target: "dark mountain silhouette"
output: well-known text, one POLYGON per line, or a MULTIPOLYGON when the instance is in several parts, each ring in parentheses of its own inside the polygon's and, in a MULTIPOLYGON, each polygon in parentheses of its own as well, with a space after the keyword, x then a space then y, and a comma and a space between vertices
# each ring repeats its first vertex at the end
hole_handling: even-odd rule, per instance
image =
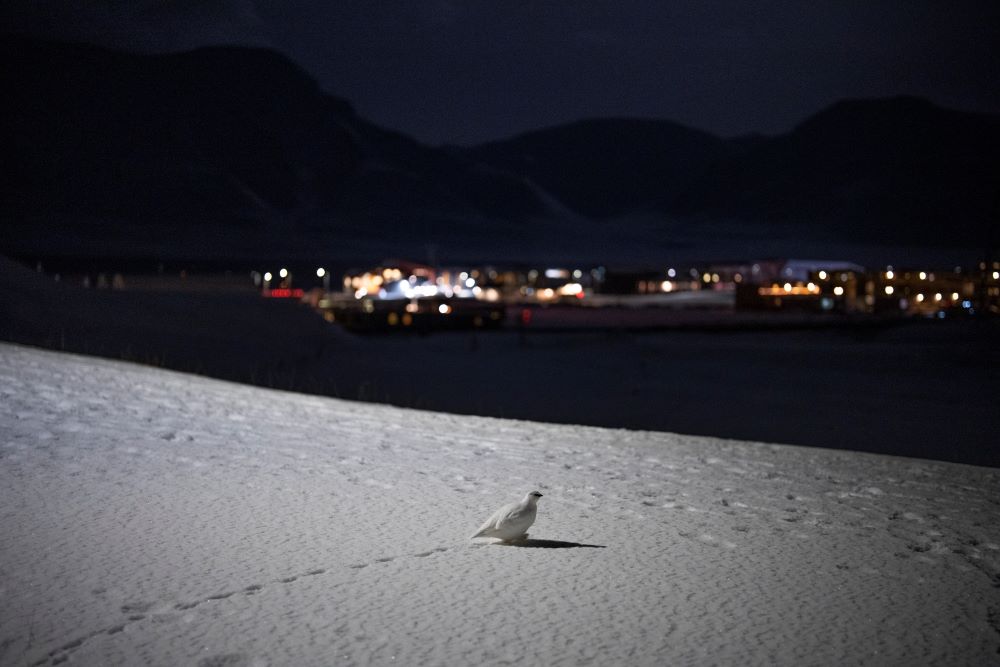
POLYGON ((606 217, 648 207, 659 200, 675 198, 694 185, 709 166, 747 148, 744 144, 730 143, 710 134, 668 121, 633 119, 592 119, 526 133, 504 141, 493 142, 476 147, 468 153, 475 159, 521 174, 542 186, 575 211, 592 217, 606 217))
POLYGON ((842 102, 818 113, 784 136, 724 139, 666 121, 593 118, 471 148, 431 147, 365 120, 345 101, 322 92, 314 80, 280 54, 264 49, 217 47, 170 55, 134 55, 96 47, 9 36, 0 38, 0 149, 4 156, 0 170, 1 251, 13 254, 80 254, 120 256, 209 257, 423 255, 428 244, 444 247, 453 255, 524 259, 527 255, 613 257, 677 246, 680 229, 686 243, 705 249, 729 238, 768 238, 769 233, 804 241, 982 248, 988 242, 1000 168, 1000 116, 951 111, 914 98, 842 102))
POLYGON ((842 101, 811 117, 789 133, 757 144, 748 151, 717 162, 681 197, 664 196, 660 207, 674 214, 706 220, 728 218, 757 222, 820 223, 835 237, 856 242, 907 243, 916 245, 981 247, 987 241, 991 210, 1000 190, 1000 116, 947 110, 916 98, 902 97, 876 100, 842 101))
POLYGON ((137 56, 87 46, 56 44, 7 37, 0 44, 4 64, 2 82, 4 177, 4 207, 26 216, 90 219, 95 224, 118 221, 133 225, 137 221, 187 226, 224 225, 247 228, 265 224, 277 212, 319 203, 359 167, 360 155, 356 139, 337 117, 349 115, 349 107, 321 95, 312 81, 290 63, 262 50, 207 49, 171 56, 137 56))
POLYGON ((0 133, 0 149, 4 153, 0 208, 10 224, 4 246, 14 252, 46 247, 63 251, 127 253, 146 245, 166 248, 167 255, 233 252, 259 253, 275 247, 292 247, 392 234, 405 238, 430 237, 488 221, 517 222, 548 211, 540 196, 520 178, 500 173, 364 121, 346 102, 323 93, 309 76, 281 55, 264 49, 221 47, 167 55, 132 55, 96 47, 9 36, 0 39, 0 110, 5 120, 0 133))
POLYGON ((1000 116, 947 110, 913 97, 842 101, 806 120, 789 133, 771 138, 757 136, 723 139, 665 121, 593 120, 540 130, 473 148, 469 155, 530 178, 551 191, 573 210, 595 217, 615 217, 635 211, 655 212, 673 221, 682 220, 709 235, 718 223, 738 223, 747 226, 793 224, 800 234, 845 242, 981 247, 987 240, 991 208, 1000 188, 1000 116))

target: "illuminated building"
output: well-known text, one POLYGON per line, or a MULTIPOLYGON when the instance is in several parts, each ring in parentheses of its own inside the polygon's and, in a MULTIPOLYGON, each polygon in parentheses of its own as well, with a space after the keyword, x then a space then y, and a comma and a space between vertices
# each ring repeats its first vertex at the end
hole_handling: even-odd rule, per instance
POLYGON ((791 310, 821 312, 839 312, 848 313, 866 310, 863 288, 865 268, 849 262, 783 259, 778 260, 761 260, 750 263, 749 270, 741 273, 738 283, 734 277, 737 308, 757 310, 791 310))

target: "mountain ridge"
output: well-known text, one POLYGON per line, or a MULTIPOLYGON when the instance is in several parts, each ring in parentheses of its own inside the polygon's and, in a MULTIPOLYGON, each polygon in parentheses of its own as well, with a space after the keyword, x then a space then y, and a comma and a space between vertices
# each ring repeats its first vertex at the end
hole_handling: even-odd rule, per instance
POLYGON ((59 43, 8 35, 1 38, 0 109, 9 120, 0 131, 0 146, 8 157, 1 169, 0 211, 9 223, 0 247, 11 255, 36 252, 197 255, 339 252, 368 256, 422 253, 429 246, 441 246, 452 254, 514 256, 557 252, 628 253, 695 243, 708 247, 733 235, 765 239, 779 227, 787 237, 817 241, 974 247, 997 242, 991 208, 1000 171, 1000 116, 946 109, 913 97, 840 101, 810 116, 786 134, 723 138, 667 120, 620 117, 584 119, 470 147, 432 147, 361 117, 349 102, 323 91, 312 77, 282 54, 258 47, 208 47, 176 54, 138 55, 87 45, 59 43))

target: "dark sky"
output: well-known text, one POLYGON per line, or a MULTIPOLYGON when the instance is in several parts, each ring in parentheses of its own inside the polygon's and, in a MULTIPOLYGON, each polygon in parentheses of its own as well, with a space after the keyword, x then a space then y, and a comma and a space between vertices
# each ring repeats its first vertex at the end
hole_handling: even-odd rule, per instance
POLYGON ((735 0, 627 0, 517 1, 437 0, 332 2, 328 0, 127 0, 85 2, 13 0, 0 9, 3 24, 17 30, 145 51, 169 51, 213 43, 266 44, 287 54, 312 73, 329 92, 348 99, 367 118, 430 143, 468 144, 507 136, 525 130, 592 116, 637 116, 669 119, 727 136, 752 132, 779 133, 839 98, 913 94, 959 109, 1000 112, 1000 2, 970 2, 962 0, 817 0, 778 2, 735 0))

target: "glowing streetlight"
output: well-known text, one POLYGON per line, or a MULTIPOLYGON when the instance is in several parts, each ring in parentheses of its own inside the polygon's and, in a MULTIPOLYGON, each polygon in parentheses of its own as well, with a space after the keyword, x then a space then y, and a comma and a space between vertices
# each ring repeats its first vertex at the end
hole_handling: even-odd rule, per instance
POLYGON ((270 272, 265 272, 263 278, 266 283, 268 283, 272 280, 273 276, 270 272))
POLYGON ((285 268, 281 268, 279 272, 279 276, 284 279, 288 276, 288 270, 285 268))

